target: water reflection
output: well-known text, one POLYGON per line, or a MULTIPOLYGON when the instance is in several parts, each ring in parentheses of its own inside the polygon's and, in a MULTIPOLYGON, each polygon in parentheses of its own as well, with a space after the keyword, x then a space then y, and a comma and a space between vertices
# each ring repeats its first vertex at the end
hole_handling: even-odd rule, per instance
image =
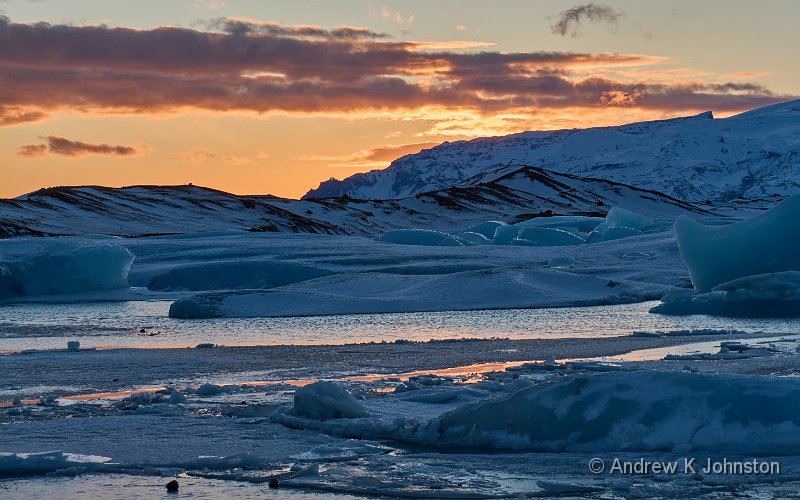
POLYGON ((606 337, 630 334, 634 331, 663 331, 693 329, 728 329, 775 334, 800 333, 800 318, 720 318, 701 315, 678 317, 649 314, 654 302, 621 305, 568 308, 430 312, 275 318, 245 318, 198 320, 178 320, 167 317, 170 301, 117 302, 64 304, 17 304, 0 306, 0 351, 65 348, 67 340, 79 340, 83 347, 193 347, 201 343, 232 345, 319 344, 337 344, 407 340, 505 337, 515 339, 606 337))

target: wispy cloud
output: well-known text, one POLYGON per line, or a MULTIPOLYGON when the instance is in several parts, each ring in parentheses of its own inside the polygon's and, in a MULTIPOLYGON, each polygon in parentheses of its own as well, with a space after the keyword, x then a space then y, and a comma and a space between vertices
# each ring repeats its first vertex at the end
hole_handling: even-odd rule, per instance
POLYGON ((208 160, 212 160, 218 157, 217 153, 204 147, 199 147, 189 150, 180 152, 176 154, 176 157, 182 161, 191 165, 199 165, 208 160))
POLYGON ((204 30, 169 27, 145 30, 106 27, 16 23, 0 18, 0 126, 41 120, 54 112, 168 113, 188 109, 197 110, 379 115, 416 112, 427 109, 462 110, 485 116, 531 113, 547 110, 601 109, 618 106, 661 111, 692 110, 739 111, 785 99, 762 86, 735 78, 723 82, 718 79, 667 80, 637 79, 636 74, 664 62, 663 58, 637 54, 549 52, 463 52, 467 49, 486 49, 486 42, 455 41, 433 42, 396 41, 384 34, 362 28, 346 26, 334 29, 229 18, 215 20, 204 30))
POLYGON ((297 157, 298 160, 322 162, 334 167, 353 167, 372 168, 385 166, 395 159, 405 155, 417 153, 424 149, 433 147, 439 143, 435 142, 423 142, 411 144, 381 146, 348 154, 336 155, 321 155, 317 154, 303 155, 297 157))
POLYGON ((214 11, 221 9, 228 5, 228 0, 199 0, 194 4, 198 8, 214 11))
POLYGON ((141 153, 141 147, 89 143, 71 140, 53 135, 41 138, 47 141, 43 144, 30 144, 21 146, 16 153, 20 156, 27 157, 39 157, 53 154, 72 157, 90 155, 129 156, 133 156, 141 153))
POLYGON ((619 19, 625 15, 623 12, 607 5, 590 2, 590 3, 574 7, 563 11, 557 16, 556 21, 551 27, 552 33, 562 36, 569 34, 576 37, 583 22, 603 23, 609 26, 612 30, 616 29, 619 19))
POLYGON ((366 0, 366 3, 368 10, 370 16, 377 19, 383 19, 388 20, 396 24, 409 26, 413 24, 415 19, 415 15, 408 15, 404 16, 401 12, 393 9, 385 5, 378 7, 375 3, 370 0, 366 0))
POLYGON ((192 165, 199 165, 209 161, 216 161, 220 160, 230 165, 237 166, 245 165, 269 158, 269 155, 263 151, 259 151, 252 155, 248 156, 222 155, 217 152, 204 147, 199 147, 189 150, 176 153, 176 157, 185 163, 192 165))
POLYGON ((229 165, 238 166, 246 165, 270 158, 270 155, 263 151, 259 151, 254 154, 250 156, 234 156, 230 155, 222 157, 222 160, 229 165))

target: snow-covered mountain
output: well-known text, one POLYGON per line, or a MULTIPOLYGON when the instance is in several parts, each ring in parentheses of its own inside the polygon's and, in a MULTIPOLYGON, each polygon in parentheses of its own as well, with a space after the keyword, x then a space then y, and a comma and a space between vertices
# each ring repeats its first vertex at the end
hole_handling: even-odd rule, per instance
POLYGON ((0 200, 0 237, 91 234, 103 234, 125 236, 139 236, 168 233, 180 233, 232 229, 249 229, 258 231, 281 232, 339 233, 339 229, 329 224, 307 218, 277 207, 269 202, 275 198, 269 196, 242 197, 216 190, 191 186, 137 186, 118 189, 92 186, 78 187, 62 187, 43 189, 14 199, 0 200))
POLYGON ((0 200, 0 237, 56 235, 103 234, 126 236, 141 236, 170 233, 186 233, 214 230, 236 230, 366 235, 374 236, 391 229, 406 228, 422 228, 446 231, 458 230, 489 219, 501 220, 512 223, 538 216, 561 215, 604 215, 613 205, 654 216, 673 218, 684 213, 707 213, 704 209, 659 193, 604 180, 557 173, 534 167, 513 166, 494 169, 465 180, 458 185, 401 199, 389 200, 358 200, 345 197, 314 200, 290 200, 267 196, 240 196, 195 186, 140 186, 123 188, 69 187, 45 189, 11 200, 0 200))
POLYGON ((535 165, 554 171, 608 179, 662 192, 677 198, 692 201, 711 199, 722 200, 800 193, 800 99, 758 109, 724 119, 714 119, 710 112, 688 117, 610 127, 522 133, 513 135, 447 143, 395 160, 388 168, 354 175, 341 181, 329 180, 307 193, 305 198, 320 198, 344 196, 363 199, 386 199, 401 198, 449 187, 482 172, 504 165, 535 165))

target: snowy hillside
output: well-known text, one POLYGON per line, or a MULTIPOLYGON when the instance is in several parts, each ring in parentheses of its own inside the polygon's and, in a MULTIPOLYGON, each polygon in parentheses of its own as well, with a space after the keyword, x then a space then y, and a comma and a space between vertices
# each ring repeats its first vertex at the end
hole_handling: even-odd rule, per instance
POLYGON ((0 237, 58 235, 102 234, 130 236, 221 230, 241 230, 272 232, 377 235, 391 229, 414 227, 447 231, 466 227, 492 218, 511 223, 543 215, 604 215, 612 207, 617 206, 653 216, 672 218, 688 212, 703 213, 701 209, 662 194, 608 181, 554 173, 540 168, 518 167, 502 167, 466 180, 457 186, 396 200, 369 201, 344 198, 313 200, 289 200, 266 196, 239 196, 195 186, 143 186, 123 188, 75 187, 45 189, 11 200, 0 200, 0 237))
POLYGON ((0 237, 56 235, 98 234, 141 236, 155 234, 234 229, 248 229, 267 232, 337 233, 337 229, 330 225, 303 217, 270 204, 271 197, 242 197, 211 189, 192 186, 138 186, 119 189, 89 186, 85 187, 63 187, 44 189, 14 199, 0 200, 0 237))
POLYGON ((331 180, 308 192, 305 198, 321 198, 347 195, 354 198, 369 199, 401 198, 450 186, 482 172, 504 165, 534 165, 564 173, 603 178, 660 191, 680 199, 693 201, 759 197, 773 194, 786 195, 800 193, 800 99, 762 108, 724 119, 714 119, 710 112, 688 117, 610 127, 522 133, 508 136, 447 143, 395 160, 389 168, 351 176, 343 181, 331 180))

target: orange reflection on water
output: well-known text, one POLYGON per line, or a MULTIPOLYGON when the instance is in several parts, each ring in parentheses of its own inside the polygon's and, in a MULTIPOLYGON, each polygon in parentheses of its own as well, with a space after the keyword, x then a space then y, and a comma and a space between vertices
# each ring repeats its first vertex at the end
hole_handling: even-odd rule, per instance
MULTIPOLYGON (((390 379, 405 381, 418 376, 441 376, 464 377, 463 383, 477 383, 484 374, 504 370, 508 368, 522 365, 532 361, 513 361, 511 362, 493 362, 476 364, 440 369, 422 370, 392 374, 371 374, 350 376, 332 380, 359 382, 372 382, 390 379)), ((84 394, 62 397, 58 399, 69 401, 119 400, 129 396, 141 393, 152 393, 164 390, 167 387, 151 387, 149 388, 84 394)), ((223 387, 235 385, 240 386, 269 386, 283 384, 299 388, 322 380, 317 378, 295 379, 260 381, 252 381, 241 383, 233 383, 217 384, 223 387)), ((198 389, 200 385, 196 385, 178 389, 179 392, 198 389)))

